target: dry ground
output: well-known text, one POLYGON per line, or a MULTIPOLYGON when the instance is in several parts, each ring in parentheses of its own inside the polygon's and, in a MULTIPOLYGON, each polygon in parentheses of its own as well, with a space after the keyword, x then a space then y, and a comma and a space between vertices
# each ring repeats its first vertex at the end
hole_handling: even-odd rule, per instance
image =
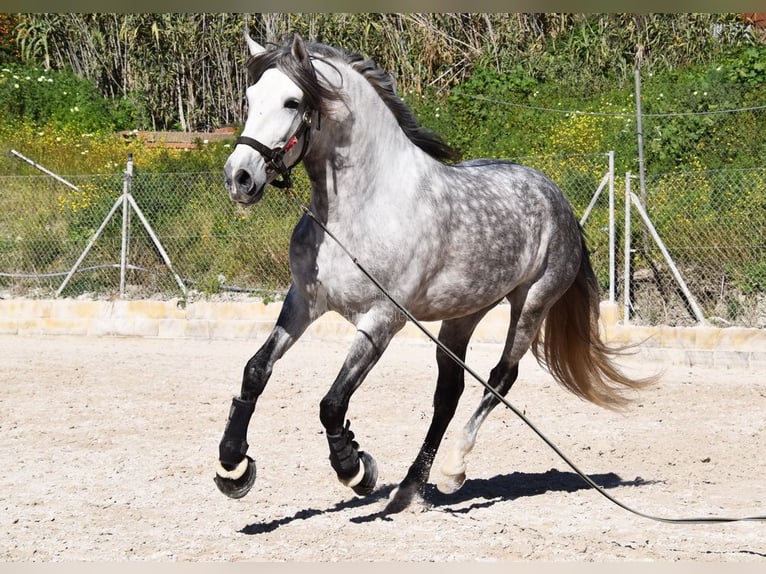
MULTIPOLYGON (((469 461, 468 480, 460 492, 446 497, 429 486, 424 504, 389 518, 375 517, 416 454, 430 418, 436 367, 431 343, 396 339, 352 401, 349 416, 360 445, 377 459, 380 474, 376 493, 361 500, 335 480, 318 416, 318 403, 343 361, 347 341, 303 339, 278 365, 250 426, 250 454, 257 458, 258 478, 252 492, 238 502, 224 498, 213 485, 214 464, 231 397, 238 391, 241 368, 260 342, 33 336, 0 336, 0 561, 138 560, 185 561, 381 561, 646 561, 766 562, 766 522, 676 526, 638 517, 610 503, 586 484, 509 410, 498 407, 485 425, 469 461)), ((667 366, 660 384, 642 394, 626 414, 614 414, 583 402, 559 387, 528 357, 509 399, 609 493, 637 510, 664 517, 765 515, 766 383, 761 372, 667 366)), ((481 387, 470 380, 458 414, 445 440, 442 456, 478 401, 481 387)), ((486 374, 498 356, 499 345, 473 345, 467 362, 486 374)), ((627 365, 633 374, 660 367, 632 358, 627 365)))

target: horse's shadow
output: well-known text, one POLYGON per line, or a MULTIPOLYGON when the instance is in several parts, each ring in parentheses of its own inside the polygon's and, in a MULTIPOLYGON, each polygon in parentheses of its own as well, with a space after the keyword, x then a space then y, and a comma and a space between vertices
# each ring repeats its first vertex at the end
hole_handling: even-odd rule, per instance
MULTIPOLYGON (((563 472, 556 469, 552 469, 543 473, 530 473, 516 472, 509 474, 497 475, 488 479, 469 479, 457 493, 447 495, 440 492, 431 484, 427 485, 424 494, 424 503, 431 508, 458 514, 468 513, 477 508, 485 508, 501 502, 543 494, 548 491, 571 492, 591 488, 580 476, 572 472, 563 472), (469 502, 469 506, 460 506, 469 502)), ((368 506, 388 498, 397 485, 390 484, 382 486, 366 498, 354 498, 340 502, 333 506, 324 510, 311 508, 298 511, 293 515, 266 522, 249 524, 240 531, 245 534, 254 535, 271 532, 296 520, 306 520, 318 515, 368 506)), ((640 478, 627 481, 612 473, 589 475, 591 480, 604 490, 624 486, 638 486, 651 483, 640 478)), ((378 511, 370 514, 351 518, 350 522, 361 523, 382 519, 386 520, 390 519, 385 511, 378 511)))

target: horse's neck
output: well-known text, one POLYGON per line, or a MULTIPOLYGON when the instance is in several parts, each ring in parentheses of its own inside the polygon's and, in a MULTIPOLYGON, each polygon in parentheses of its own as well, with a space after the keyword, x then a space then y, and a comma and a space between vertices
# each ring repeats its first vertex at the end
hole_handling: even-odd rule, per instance
POLYGON ((325 219, 342 219, 372 205, 384 194, 401 203, 405 200, 409 186, 415 186, 423 171, 433 160, 409 140, 388 109, 369 86, 357 86, 349 90, 350 97, 347 104, 338 104, 332 119, 323 120, 322 131, 319 135, 319 150, 306 158, 305 166, 312 183, 312 204, 325 219), (359 101, 364 96, 366 101, 359 101))

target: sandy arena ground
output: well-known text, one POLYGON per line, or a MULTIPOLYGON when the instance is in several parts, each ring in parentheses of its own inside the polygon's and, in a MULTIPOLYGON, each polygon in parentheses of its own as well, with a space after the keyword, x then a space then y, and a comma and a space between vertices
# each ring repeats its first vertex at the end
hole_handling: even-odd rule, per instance
MULTIPOLYGON (((344 359, 348 341, 303 338, 278 365, 250 425, 250 453, 257 461, 258 477, 251 493, 237 502, 223 497, 213 484, 214 462, 232 396, 238 392, 242 367, 261 342, 50 336, 0 336, 0 560, 7 561, 261 561, 625 561, 766 562, 766 522, 693 525, 666 524, 633 515, 611 503, 587 485, 509 410, 499 407, 485 424, 469 460, 468 479, 462 491, 447 497, 429 485, 424 503, 395 516, 376 517, 417 452, 429 422, 436 369, 432 343, 396 339, 354 398, 349 413, 357 440, 379 463, 379 484, 374 494, 362 500, 337 482, 327 460, 326 443, 318 417, 318 404, 344 359)), ((626 414, 615 414, 583 402, 559 387, 528 357, 509 399, 581 468, 618 500, 645 513, 666 517, 766 515, 766 382, 761 372, 741 370, 722 371, 666 365, 660 384, 644 392, 626 414)), ((482 387, 472 379, 434 467, 432 481, 444 454, 477 403, 482 387)), ((473 345, 467 362, 486 375, 498 357, 500 345, 473 345)), ((626 363, 631 374, 662 367, 633 359, 626 363)))

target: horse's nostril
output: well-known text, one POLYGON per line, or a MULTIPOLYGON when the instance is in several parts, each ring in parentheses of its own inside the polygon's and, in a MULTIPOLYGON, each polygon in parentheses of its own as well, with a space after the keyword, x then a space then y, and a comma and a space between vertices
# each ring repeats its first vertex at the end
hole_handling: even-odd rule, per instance
POLYGON ((249 186, 250 182, 251 182, 251 178, 249 174, 246 170, 238 170, 235 176, 236 183, 242 186, 249 186))
POLYGON ((236 172, 234 179, 237 186, 240 190, 246 193, 251 193, 252 189, 252 179, 249 173, 245 169, 241 169, 236 172))

